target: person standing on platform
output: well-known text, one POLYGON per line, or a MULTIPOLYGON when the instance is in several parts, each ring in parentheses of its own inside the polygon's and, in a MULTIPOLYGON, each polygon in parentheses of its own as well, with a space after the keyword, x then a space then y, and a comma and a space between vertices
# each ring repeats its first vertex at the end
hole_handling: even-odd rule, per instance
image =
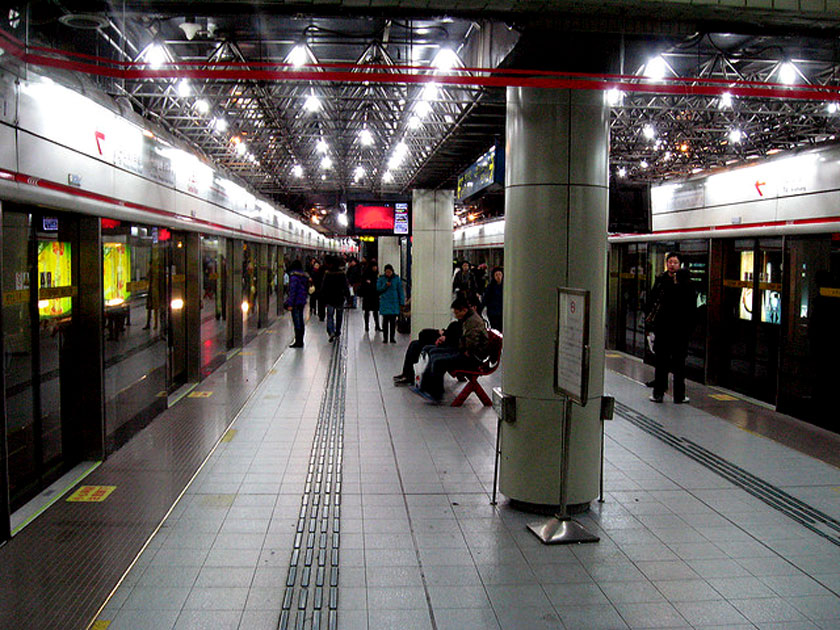
POLYGON ((481 304, 481 311, 486 309, 489 322, 492 329, 502 332, 503 294, 503 270, 499 267, 495 267, 492 272, 492 277, 484 292, 481 304))
POLYGON ((675 404, 689 403, 689 399, 685 394, 685 363, 690 335, 693 329, 696 301, 689 270, 681 268, 680 254, 674 252, 666 254, 666 270, 656 278, 650 297, 647 310, 647 319, 652 326, 654 334, 655 376, 651 401, 661 403, 668 388, 668 375, 670 371, 674 375, 673 398, 675 404))
POLYGON ((290 348, 302 348, 304 344, 305 325, 304 320, 304 311, 307 301, 310 278, 302 269, 302 263, 298 260, 291 262, 288 269, 289 277, 288 295, 284 305, 287 310, 291 311, 291 315, 295 334, 295 339, 290 348))
POLYGON ((324 269, 318 260, 313 259, 310 275, 314 291, 310 295, 310 314, 318 316, 320 321, 325 321, 325 306, 321 298, 320 290, 323 282, 324 274, 324 269))
POLYGON ((329 341, 332 342, 340 336, 343 318, 343 310, 350 296, 349 286, 340 258, 336 257, 331 257, 328 262, 328 267, 324 275, 320 293, 321 299, 325 305, 327 323, 326 328, 329 335, 329 341))
POLYGON ((440 403, 443 395, 443 380, 445 372, 455 369, 474 369, 487 358, 489 337, 484 321, 470 305, 466 299, 459 297, 453 301, 451 307, 454 315, 461 323, 462 330, 457 350, 451 353, 430 353, 429 360, 421 377, 420 386, 415 388, 411 388, 414 392, 435 403, 440 403))
POLYGON ((365 332, 369 332, 369 318, 372 313, 376 332, 382 331, 379 320, 379 294, 377 290, 378 270, 378 266, 375 260, 371 260, 366 266, 365 270, 362 275, 359 291, 362 298, 362 306, 364 313, 365 332))
POLYGON ((352 293, 349 304, 349 308, 354 309, 357 307, 357 299, 361 282, 362 269, 355 258, 352 257, 348 260, 346 273, 348 282, 351 288, 352 293))
POLYGON ((396 321, 400 311, 400 307, 405 304, 405 297, 401 280, 394 272, 392 265, 386 264, 384 268, 384 274, 377 279, 377 292, 379 296, 379 311, 383 319, 383 343, 395 343, 396 321))
POLYGON ((455 297, 462 296, 473 303, 477 302, 476 297, 478 293, 476 285, 475 277, 472 272, 470 263, 466 260, 461 263, 460 269, 456 273, 453 279, 453 293, 455 297))

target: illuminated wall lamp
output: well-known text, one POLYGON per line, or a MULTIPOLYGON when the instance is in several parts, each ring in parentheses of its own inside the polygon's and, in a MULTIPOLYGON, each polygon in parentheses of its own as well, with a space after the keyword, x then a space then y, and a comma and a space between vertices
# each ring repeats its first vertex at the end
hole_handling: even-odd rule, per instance
POLYGON ((184 306, 184 300, 180 298, 173 298, 170 303, 171 310, 175 311, 182 310, 184 306))

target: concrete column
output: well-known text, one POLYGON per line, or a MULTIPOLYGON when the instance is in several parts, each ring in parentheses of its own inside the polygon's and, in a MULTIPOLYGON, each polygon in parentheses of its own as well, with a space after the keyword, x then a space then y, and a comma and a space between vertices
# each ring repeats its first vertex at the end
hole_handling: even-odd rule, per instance
POLYGON ((510 498, 527 504, 556 505, 559 501, 559 478, 561 467, 561 421, 565 401, 553 389, 556 324, 556 287, 568 286, 591 291, 589 399, 585 408, 573 404, 568 487, 570 505, 587 505, 598 493, 600 439, 599 400, 603 392, 607 209, 608 203, 608 110, 602 92, 521 88, 507 88, 507 102, 504 342, 502 385, 504 392, 516 397, 516 423, 503 423, 499 489, 510 498))
POLYGON ((416 338, 420 330, 427 328, 445 328, 451 320, 453 238, 454 190, 413 190, 413 229, 411 276, 412 293, 411 314, 411 337, 416 338))
POLYGON ((384 270, 385 264, 392 264, 396 275, 402 276, 400 248, 399 237, 377 237, 378 249, 378 263, 380 275, 384 270))
POLYGON ((203 272, 201 254, 201 245, 200 234, 193 232, 186 232, 184 236, 186 261, 186 293, 185 302, 186 324, 186 359, 187 381, 193 383, 201 381, 201 285, 203 272))

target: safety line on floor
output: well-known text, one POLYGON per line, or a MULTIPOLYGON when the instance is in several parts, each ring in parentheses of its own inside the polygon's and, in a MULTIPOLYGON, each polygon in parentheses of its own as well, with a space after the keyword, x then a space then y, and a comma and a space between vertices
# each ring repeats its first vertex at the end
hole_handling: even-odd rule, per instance
POLYGON ((321 402, 295 534, 278 628, 282 630, 318 630, 322 628, 337 630, 341 496, 346 388, 346 335, 342 335, 334 343, 323 396, 321 402))
POLYGON ((663 428, 662 424, 616 400, 616 410, 624 419, 734 484, 756 498, 820 536, 840 547, 840 521, 778 488, 689 439, 677 436, 663 428))

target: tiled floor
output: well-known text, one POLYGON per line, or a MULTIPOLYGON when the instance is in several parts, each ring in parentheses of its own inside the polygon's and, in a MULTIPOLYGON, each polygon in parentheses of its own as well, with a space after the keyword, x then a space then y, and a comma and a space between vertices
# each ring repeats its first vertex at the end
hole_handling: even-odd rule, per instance
MULTIPOLYGON (((535 517, 489 504, 496 417, 473 398, 461 409, 431 406, 404 388, 393 388, 390 377, 399 371, 405 344, 389 345, 362 333, 359 313, 351 310, 347 323, 347 380, 338 627, 379 629, 694 628, 783 628, 787 630, 840 628, 840 547, 804 527, 621 417, 607 424, 606 501, 578 519, 602 538, 596 545, 543 547, 524 525, 535 517)), ((231 440, 220 445, 100 616, 109 629, 277 628, 309 456, 332 351, 318 322, 309 326, 305 350, 287 351, 236 421, 231 440)), ((691 407, 649 404, 645 387, 610 371, 607 389, 626 405, 660 423, 665 430, 699 444, 836 519, 840 519, 840 470, 691 407)))

